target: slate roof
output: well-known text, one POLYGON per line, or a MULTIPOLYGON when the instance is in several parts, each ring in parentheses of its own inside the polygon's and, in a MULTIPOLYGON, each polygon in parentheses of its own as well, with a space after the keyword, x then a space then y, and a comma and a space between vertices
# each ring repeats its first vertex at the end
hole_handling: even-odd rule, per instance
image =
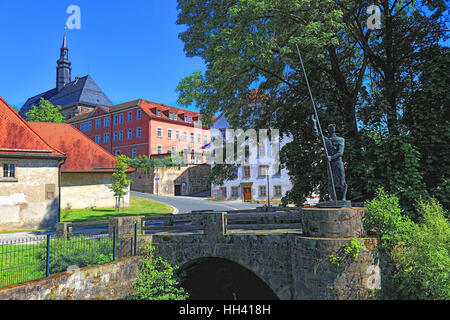
POLYGON ((30 126, 30 123, 25 121, 13 108, 9 106, 7 102, 0 97, 0 156, 14 156, 18 157, 31 156, 36 156, 52 158, 65 158, 65 154, 51 146, 47 141, 30 126))
POLYGON ((56 88, 55 88, 30 98, 25 103, 20 110, 19 114, 25 118, 25 114, 30 110, 33 105, 38 106, 41 97, 49 101, 56 106, 61 106, 62 110, 75 105, 102 106, 112 106, 113 104, 111 101, 93 79, 90 75, 88 75, 81 78, 77 78, 73 81, 64 86, 64 88, 58 93, 56 88))
MULTIPOLYGON (((62 123, 54 123, 30 122, 30 126, 52 145, 66 153, 67 157, 66 161, 61 167, 62 172, 101 172, 110 173, 114 172, 116 161, 114 156, 74 127, 68 124, 62 123)), ((129 168, 128 173, 135 169, 129 168)))

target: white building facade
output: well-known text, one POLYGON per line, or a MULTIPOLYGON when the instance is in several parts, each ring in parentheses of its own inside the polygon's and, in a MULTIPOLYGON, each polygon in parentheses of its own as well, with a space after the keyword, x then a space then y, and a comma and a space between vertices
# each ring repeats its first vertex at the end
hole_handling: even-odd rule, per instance
MULTIPOLYGON (((279 162, 279 152, 284 145, 292 141, 292 137, 286 137, 282 138, 275 134, 276 130, 264 130, 257 132, 253 130, 253 135, 258 136, 258 142, 254 139, 246 139, 244 145, 245 154, 244 152, 245 161, 239 165, 236 173, 238 177, 234 180, 227 180, 221 185, 212 184, 211 189, 211 196, 214 198, 237 199, 244 201, 249 201, 274 204, 280 203, 282 198, 292 187, 287 169, 280 169, 279 162), (266 134, 270 131, 271 137, 266 134)), ((229 130, 229 123, 223 114, 216 119, 211 129, 211 139, 221 139, 226 142, 234 141, 238 130, 229 130)), ((211 154, 211 163, 212 169, 217 163, 221 156, 216 156, 217 152, 227 154, 227 150, 219 150, 218 144, 213 141, 210 146, 211 154)), ((248 129, 248 136, 252 136, 248 129)))

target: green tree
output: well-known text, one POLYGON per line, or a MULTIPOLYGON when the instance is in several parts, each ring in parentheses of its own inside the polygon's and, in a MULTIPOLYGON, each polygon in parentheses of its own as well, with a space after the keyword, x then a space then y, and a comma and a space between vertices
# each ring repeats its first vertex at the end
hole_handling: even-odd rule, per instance
MULTIPOLYGON (((319 188, 322 198, 327 197, 326 165, 320 143, 312 134, 310 119, 312 108, 303 73, 296 50, 296 44, 300 48, 322 124, 335 123, 339 134, 346 138, 346 148, 343 161, 347 164, 348 196, 357 202, 374 197, 378 185, 383 185, 391 192, 397 192, 412 213, 410 186, 416 194, 426 195, 420 163, 420 149, 410 135, 414 128, 404 121, 406 103, 421 81, 419 68, 415 68, 428 58, 425 48, 439 46, 439 41, 446 39, 445 13, 447 8, 446 1, 426 1, 420 2, 401 0, 377 2, 382 12, 380 30, 367 29, 367 9, 373 1, 295 0, 216 2, 204 0, 178 0, 180 12, 177 22, 187 27, 180 35, 187 56, 197 56, 203 59, 207 68, 203 74, 197 71, 179 82, 179 103, 186 105, 195 104, 207 118, 223 110, 233 128, 279 128, 281 134, 293 135, 294 141, 282 148, 282 160, 292 176, 294 186, 285 199, 300 204, 315 188, 319 188), (392 159, 382 158, 397 146, 408 153, 392 159), (257 107, 252 102, 255 88, 264 99, 257 107), (372 184, 367 171, 384 173, 377 177, 377 185, 372 184), (393 176, 396 183, 389 182, 393 176)), ((445 190, 449 184, 444 181, 440 188, 445 190)), ((433 82, 442 81, 433 76, 433 82)))
POLYGON ((48 101, 41 97, 38 107, 34 105, 32 107, 26 114, 27 118, 28 116, 27 121, 40 122, 48 122, 63 123, 65 120, 64 116, 60 112, 62 107, 58 106, 55 106, 48 101))
POLYGON ((115 171, 112 175, 113 184, 109 187, 114 194, 114 195, 118 200, 118 209, 120 212, 120 203, 123 196, 127 193, 126 189, 128 188, 132 181, 127 179, 127 160, 128 158, 124 155, 116 155, 116 164, 115 171))
POLYGON ((188 297, 188 293, 180 286, 180 282, 175 273, 177 267, 173 267, 164 259, 154 254, 154 247, 148 244, 147 244, 142 247, 144 253, 141 262, 141 267, 139 268, 137 280, 133 282, 131 287, 134 291, 126 298, 130 300, 186 300, 188 297))

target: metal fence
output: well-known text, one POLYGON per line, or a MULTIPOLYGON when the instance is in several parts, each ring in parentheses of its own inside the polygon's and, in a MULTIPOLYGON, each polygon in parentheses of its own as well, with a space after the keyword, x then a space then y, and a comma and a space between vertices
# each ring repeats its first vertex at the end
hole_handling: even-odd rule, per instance
MULTIPOLYGON (((117 235, 117 227, 115 227, 109 232, 90 232, 74 233, 67 237, 58 237, 54 234, 50 234, 42 236, 30 237, 20 239, 0 240, 0 287, 8 286, 32 280, 49 277, 56 274, 76 269, 105 263, 117 260, 121 242, 117 235)), ((136 255, 137 251, 137 229, 135 226, 132 231, 131 250, 127 251, 126 255, 131 256, 136 255)))

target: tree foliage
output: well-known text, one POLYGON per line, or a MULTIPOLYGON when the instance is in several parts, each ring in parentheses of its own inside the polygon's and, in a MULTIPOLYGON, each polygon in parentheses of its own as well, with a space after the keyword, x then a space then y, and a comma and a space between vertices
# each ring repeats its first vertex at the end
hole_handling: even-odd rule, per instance
POLYGON ((313 111, 296 48, 300 48, 323 128, 330 123, 335 123, 337 134, 346 138, 346 148, 343 160, 347 165, 348 197, 356 202, 371 199, 380 185, 390 192, 397 192, 409 214, 414 215, 413 200, 420 195, 426 197, 432 189, 437 197, 444 197, 449 184, 447 170, 440 170, 436 165, 448 151, 441 150, 439 156, 432 151, 448 136, 448 122, 443 121, 444 106, 448 106, 448 77, 445 73, 449 52, 439 44, 447 38, 446 29, 447 5, 445 1, 415 1, 399 0, 374 2, 381 8, 381 30, 367 29, 368 8, 374 1, 297 0, 240 1, 178 0, 180 11, 177 22, 187 27, 180 35, 187 56, 198 56, 204 60, 207 69, 203 74, 197 71, 182 80, 177 88, 180 104, 195 104, 207 118, 223 110, 233 128, 279 128, 282 135, 293 135, 294 141, 285 146, 282 151, 284 164, 289 171, 294 185, 284 200, 300 204, 317 187, 323 199, 327 197, 326 165, 320 143, 312 134, 312 126, 309 120, 313 111), (426 105, 419 102, 431 99, 435 113, 421 118, 420 113, 427 113, 426 105), (255 88, 265 102, 255 107, 252 101, 255 88), (438 129, 433 125, 422 126, 438 117, 442 126, 438 129), (440 57, 432 60, 436 52, 441 52, 440 57), (427 141, 430 134, 436 138, 427 141), (430 164, 423 168, 424 161, 430 164))
POLYGON ((120 202, 123 197, 127 192, 126 190, 129 186, 132 181, 127 179, 127 157, 124 155, 116 155, 116 164, 115 171, 112 175, 113 184, 109 187, 114 194, 114 196, 118 198, 118 210, 120 210, 120 202))
POLYGON ((150 245, 143 246, 144 256, 141 260, 141 266, 138 272, 138 276, 137 280, 133 282, 131 287, 134 291, 126 298, 130 300, 186 300, 188 297, 188 293, 180 286, 180 282, 175 273, 177 267, 173 267, 164 259, 154 254, 154 248, 150 245))
POLYGON ((392 295, 402 299, 431 300, 450 300, 450 279, 449 275, 450 265, 450 225, 440 204, 434 198, 427 202, 417 201, 417 207, 419 222, 415 223, 404 215, 399 205, 399 200, 397 196, 387 194, 383 189, 379 189, 376 198, 367 203, 367 214, 364 218, 365 227, 375 229, 379 239, 379 248, 386 251, 391 257, 395 265, 394 273, 392 278, 397 292, 392 295))
POLYGON ((38 122, 48 122, 63 123, 65 120, 64 116, 60 112, 62 107, 58 106, 55 106, 48 101, 41 97, 38 107, 34 105, 32 107, 26 114, 27 118, 27 121, 38 122))

